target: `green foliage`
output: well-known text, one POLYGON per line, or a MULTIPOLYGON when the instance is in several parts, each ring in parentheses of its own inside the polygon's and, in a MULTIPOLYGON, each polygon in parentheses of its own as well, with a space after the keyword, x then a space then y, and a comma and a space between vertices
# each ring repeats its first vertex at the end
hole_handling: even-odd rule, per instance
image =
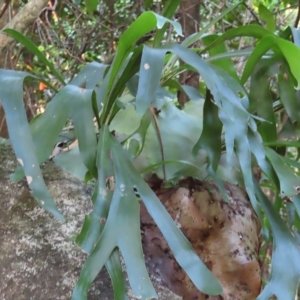
POLYGON ((55 203, 49 193, 43 179, 31 134, 27 119, 26 113, 24 109, 23 96, 23 79, 30 74, 23 72, 19 72, 8 70, 0 70, 0 86, 1 84, 0 94, 1 102, 5 111, 6 119, 7 124, 11 141, 18 161, 22 167, 26 175, 26 179, 34 197, 39 205, 50 212, 55 216, 63 222, 64 218, 57 209, 55 203))
MULTIPOLYGON (((76 77, 59 90, 47 106, 45 112, 36 118, 28 125, 23 104, 23 82, 28 73, 6 70, 0 70, 0 98, 5 110, 11 141, 18 159, 22 166, 12 177, 17 181, 25 174, 30 187, 39 205, 57 217, 63 220, 48 192, 38 165, 48 159, 64 128, 70 119, 79 145, 54 157, 55 162, 82 179, 96 181, 92 198, 93 210, 85 219, 82 229, 76 241, 89 255, 73 293, 72 299, 87 299, 87 291, 104 264, 111 277, 116 299, 127 299, 119 255, 119 250, 124 258, 130 284, 135 294, 145 299, 157 296, 147 273, 141 246, 138 194, 167 241, 176 259, 199 290, 210 295, 220 294, 222 290, 218 281, 197 256, 189 243, 173 221, 152 190, 148 187, 140 173, 146 177, 154 173, 167 180, 175 180, 181 176, 192 175, 200 179, 213 178, 226 198, 223 180, 239 183, 244 186, 266 232, 270 229, 274 243, 271 277, 258 299, 268 299, 273 293, 280 300, 294 299, 300 272, 298 243, 287 226, 287 221, 265 196, 253 176, 252 166, 257 165, 262 169, 264 183, 272 189, 278 198, 292 199, 291 209, 299 216, 299 175, 295 169, 299 167, 298 158, 290 148, 300 149, 297 124, 299 124, 299 102, 294 87, 300 80, 299 58, 299 31, 291 27, 286 36, 275 34, 274 22, 266 6, 260 6, 260 15, 266 22, 266 29, 256 24, 251 24, 230 29, 220 35, 204 35, 214 25, 241 4, 236 4, 220 14, 219 18, 208 23, 201 32, 185 39, 182 44, 163 44, 165 31, 171 23, 177 35, 181 34, 180 25, 170 19, 180 1, 167 1, 163 17, 150 11, 143 13, 127 28, 120 38, 116 52, 111 64, 93 62, 81 68, 76 77), (181 85, 177 78, 179 73, 186 69, 193 70, 201 75, 201 86, 199 90, 181 85), (253 50, 229 52, 226 42, 241 37, 253 38, 256 43, 253 50), (178 108, 175 93, 179 90, 185 92, 192 99, 184 108, 178 108), (241 55, 249 55, 243 72, 237 72, 232 58, 241 55), (150 46, 145 44, 136 45, 138 41, 153 30, 157 30, 150 46), (201 41, 203 47, 195 50, 187 48, 196 41, 201 41), (285 114, 285 121, 281 121, 280 114, 285 114), (186 64, 179 67, 179 59, 186 64), (153 113, 153 108, 159 110, 158 114, 153 113), (295 44, 289 40, 292 34, 295 44), (290 139, 281 140, 288 134, 290 139)), ((11 29, 8 33, 33 52, 60 82, 64 84, 63 76, 37 47, 29 40, 11 29)), ((87 2, 87 10, 91 13, 95 8, 95 3, 87 2)), ((287 209, 282 200, 280 209, 287 209)), ((145 6, 152 6, 149 0, 145 6)))
POLYGON ((269 10, 262 4, 260 4, 259 7, 259 15, 261 20, 264 21, 265 21, 265 26, 269 31, 274 32, 276 29, 276 23, 272 14, 270 10, 269 10))

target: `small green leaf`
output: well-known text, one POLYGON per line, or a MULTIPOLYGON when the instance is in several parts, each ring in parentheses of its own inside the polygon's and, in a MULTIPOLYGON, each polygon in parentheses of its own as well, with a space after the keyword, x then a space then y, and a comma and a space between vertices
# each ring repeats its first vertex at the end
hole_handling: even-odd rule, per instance
POLYGON ((85 0, 86 7, 89 14, 94 14, 92 13, 96 10, 98 3, 98 1, 96 0, 85 0))
POLYGON ((45 56, 32 41, 19 32, 13 29, 4 29, 3 32, 8 34, 17 41, 24 45, 29 51, 36 55, 41 62, 50 69, 51 73, 56 76, 59 81, 65 86, 65 82, 61 74, 59 74, 56 70, 54 66, 45 56))
POLYGON ((240 26, 236 28, 231 29, 227 31, 221 36, 217 39, 216 39, 208 46, 204 49, 200 51, 200 55, 201 54, 206 52, 227 40, 242 36, 246 36, 255 38, 260 39, 267 35, 270 35, 271 33, 270 31, 258 25, 254 24, 250 24, 248 25, 240 26))
POLYGON ((273 150, 271 148, 265 147, 265 150, 268 157, 273 167, 276 172, 280 182, 280 191, 281 197, 291 197, 297 194, 297 188, 299 185, 299 177, 296 176, 290 167, 287 167, 287 166, 281 156, 278 154, 273 150))
POLYGON ((261 20, 265 22, 265 27, 271 32, 275 32, 276 30, 276 23, 273 15, 264 5, 260 3, 259 6, 259 16, 261 20))

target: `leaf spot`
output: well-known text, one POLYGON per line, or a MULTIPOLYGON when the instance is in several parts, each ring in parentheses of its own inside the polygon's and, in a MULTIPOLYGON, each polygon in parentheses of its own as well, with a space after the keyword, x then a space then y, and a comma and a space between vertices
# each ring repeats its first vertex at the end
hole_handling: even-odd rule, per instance
POLYGON ((125 190, 125 184, 120 184, 120 188, 123 193, 125 190))
POLYGON ((144 64, 144 69, 146 70, 150 69, 150 65, 147 63, 144 64))
POLYGON ((103 197, 105 197, 107 194, 105 189, 101 188, 99 188, 99 194, 103 197))
POLYGON ((35 165, 33 163, 32 167, 33 169, 35 165))
POLYGON ((45 203, 42 199, 41 204, 42 205, 46 204, 45 203))
POLYGON ((31 176, 26 176, 26 177, 28 184, 31 184, 32 180, 33 180, 31 176))
POLYGON ((18 161, 22 167, 24 166, 23 161, 22 159, 18 158, 17 159, 18 161))
POLYGON ((239 98, 242 99, 245 97, 244 93, 240 91, 237 92, 239 98))

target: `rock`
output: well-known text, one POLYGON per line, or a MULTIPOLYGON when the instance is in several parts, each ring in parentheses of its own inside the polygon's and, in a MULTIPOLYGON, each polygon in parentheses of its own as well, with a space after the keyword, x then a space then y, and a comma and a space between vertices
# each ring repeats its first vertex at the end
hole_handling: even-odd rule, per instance
MULTIPOLYGON (((51 194, 56 201, 59 210, 63 213, 67 220, 64 224, 55 219, 48 213, 40 209, 31 195, 25 179, 18 183, 12 183, 8 178, 17 165, 16 160, 10 148, 0 144, 0 203, 1 207, 0 224, 0 300, 61 300, 70 299, 73 288, 79 276, 83 263, 87 257, 74 242, 76 236, 79 232, 85 216, 92 208, 90 198, 92 187, 84 185, 78 180, 60 169, 50 162, 46 163, 43 167, 44 178, 51 194)), ((110 279, 106 271, 102 270, 89 293, 88 300, 113 300, 113 294, 110 279)), ((159 278, 152 278, 160 299, 165 300, 174 299, 181 299, 162 286, 159 278)), ((129 299, 136 299, 129 288, 129 299)))

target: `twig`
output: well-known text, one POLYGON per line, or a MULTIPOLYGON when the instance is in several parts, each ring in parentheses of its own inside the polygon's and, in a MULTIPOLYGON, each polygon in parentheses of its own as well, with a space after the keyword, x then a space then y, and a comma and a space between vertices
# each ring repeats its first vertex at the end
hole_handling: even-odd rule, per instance
POLYGON ((1 11, 0 12, 0 18, 2 18, 2 17, 9 6, 10 2, 10 0, 5 0, 4 5, 1 11))
POLYGON ((164 162, 165 162, 165 158, 163 144, 161 135, 155 110, 151 103, 150 108, 150 110, 152 114, 153 117, 153 121, 154 125, 158 140, 161 153, 162 160, 163 164, 162 165, 164 181, 166 181, 166 170, 164 162))
POLYGON ((249 11, 254 18, 258 23, 258 25, 259 23, 262 27, 263 25, 260 21, 258 17, 252 8, 245 2, 243 3, 245 6, 249 11))
POLYGON ((300 17, 300 0, 298 0, 298 8, 297 15, 294 25, 295 28, 297 28, 299 23, 300 17))

